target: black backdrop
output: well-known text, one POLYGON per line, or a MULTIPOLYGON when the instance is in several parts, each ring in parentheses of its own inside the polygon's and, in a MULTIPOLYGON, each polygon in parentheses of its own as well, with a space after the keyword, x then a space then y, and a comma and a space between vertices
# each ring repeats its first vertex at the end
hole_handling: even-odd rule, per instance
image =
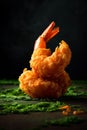
POLYGON ((80 79, 84 80, 87 79, 87 39, 86 41, 87 33, 87 24, 86 15, 87 17, 86 8, 87 8, 86 4, 86 0, 6 0, 8 1, 2 0, 4 1, 0 1, 0 10, 1 8, 0 15, 0 23, 1 21, 0 28, 1 33, 0 44, 0 79, 14 79, 18 78, 24 68, 26 67, 30 69, 29 62, 31 55, 33 50, 34 42, 41 33, 50 23, 53 19, 56 23, 56 25, 60 27, 60 31, 59 35, 58 35, 48 43, 48 47, 50 47, 54 52, 54 49, 62 39, 66 41, 69 45, 72 51, 72 59, 70 64, 67 68, 68 73, 69 73, 71 78, 76 80, 80 79))

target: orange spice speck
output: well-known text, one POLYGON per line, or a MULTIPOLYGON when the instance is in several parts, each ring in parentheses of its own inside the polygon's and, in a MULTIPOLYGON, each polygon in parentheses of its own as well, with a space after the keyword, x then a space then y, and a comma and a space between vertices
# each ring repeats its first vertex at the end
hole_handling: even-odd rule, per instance
POLYGON ((67 111, 62 111, 62 114, 66 116, 69 114, 67 111))
POLYGON ((86 113, 82 110, 75 110, 77 111, 73 111, 73 115, 76 115, 82 114, 86 113))

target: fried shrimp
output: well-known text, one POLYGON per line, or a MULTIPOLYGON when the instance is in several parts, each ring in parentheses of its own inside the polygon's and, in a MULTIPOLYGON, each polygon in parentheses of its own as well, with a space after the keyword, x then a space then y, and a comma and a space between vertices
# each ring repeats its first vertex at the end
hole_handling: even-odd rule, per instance
POLYGON ((46 48, 46 46, 47 42, 55 36, 59 32, 59 28, 57 27, 55 27, 55 23, 54 20, 38 38, 35 43, 34 48, 34 49, 33 53, 31 57, 30 64, 31 70, 24 69, 23 73, 19 76, 20 87, 25 93, 29 94, 29 96, 36 98, 57 98, 61 96, 66 92, 67 88, 71 83, 71 80, 69 75, 65 70, 65 69, 70 62, 71 58, 71 51, 67 43, 63 40, 59 43, 59 47, 56 47, 55 51, 52 54, 51 50, 46 48))

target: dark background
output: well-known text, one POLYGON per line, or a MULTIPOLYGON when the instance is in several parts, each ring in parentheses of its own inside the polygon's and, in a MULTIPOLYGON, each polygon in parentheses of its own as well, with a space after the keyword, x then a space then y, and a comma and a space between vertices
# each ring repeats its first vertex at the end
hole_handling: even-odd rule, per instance
POLYGON ((72 51, 72 57, 70 65, 67 67, 67 71, 70 75, 71 79, 76 80, 86 80, 87 78, 87 21, 86 17, 87 15, 86 11, 87 5, 86 7, 87 0, 6 0, 0 1, 0 10, 1 8, 0 15, 0 23, 1 21, 0 28, 1 33, 0 44, 0 79, 17 79, 22 72, 23 68, 28 67, 26 68, 30 69, 29 62, 33 49, 34 43, 37 38, 42 32, 52 21, 56 21, 56 26, 60 26, 60 33, 47 44, 52 50, 53 51, 58 44, 62 39, 66 41, 69 45, 72 51))

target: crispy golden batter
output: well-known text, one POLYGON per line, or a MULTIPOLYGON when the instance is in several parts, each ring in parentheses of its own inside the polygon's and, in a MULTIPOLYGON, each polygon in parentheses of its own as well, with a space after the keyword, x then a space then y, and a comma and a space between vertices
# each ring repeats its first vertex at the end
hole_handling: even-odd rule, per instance
POLYGON ((61 96, 66 92, 67 88, 71 83, 71 80, 68 73, 65 70, 65 69, 70 62, 71 58, 71 51, 68 45, 65 41, 62 40, 58 48, 57 46, 55 50, 52 54, 51 50, 46 48, 46 42, 47 42, 54 36, 59 32, 59 28, 54 28, 55 24, 53 21, 48 27, 36 41, 35 44, 33 53, 31 57, 30 64, 31 70, 24 69, 23 73, 19 76, 20 87, 25 93, 29 94, 29 96, 36 98, 57 98, 61 96))
POLYGON ((37 98, 56 98, 62 96, 66 91, 68 86, 70 85, 71 81, 68 74, 64 71, 59 77, 58 79, 45 79, 38 77, 36 73, 33 73, 33 71, 27 70, 25 70, 21 75, 19 78, 20 83, 20 87, 24 92, 28 94, 32 97, 37 98))
POLYGON ((51 51, 49 49, 43 48, 39 48, 35 50, 34 51, 31 58, 30 63, 31 68, 34 69, 35 73, 39 74, 39 76, 45 78, 54 76, 52 77, 55 78, 55 75, 57 77, 63 72, 66 67, 70 62, 71 56, 71 51, 68 45, 65 41, 62 40, 59 47, 56 47, 55 51, 51 54, 51 51))

